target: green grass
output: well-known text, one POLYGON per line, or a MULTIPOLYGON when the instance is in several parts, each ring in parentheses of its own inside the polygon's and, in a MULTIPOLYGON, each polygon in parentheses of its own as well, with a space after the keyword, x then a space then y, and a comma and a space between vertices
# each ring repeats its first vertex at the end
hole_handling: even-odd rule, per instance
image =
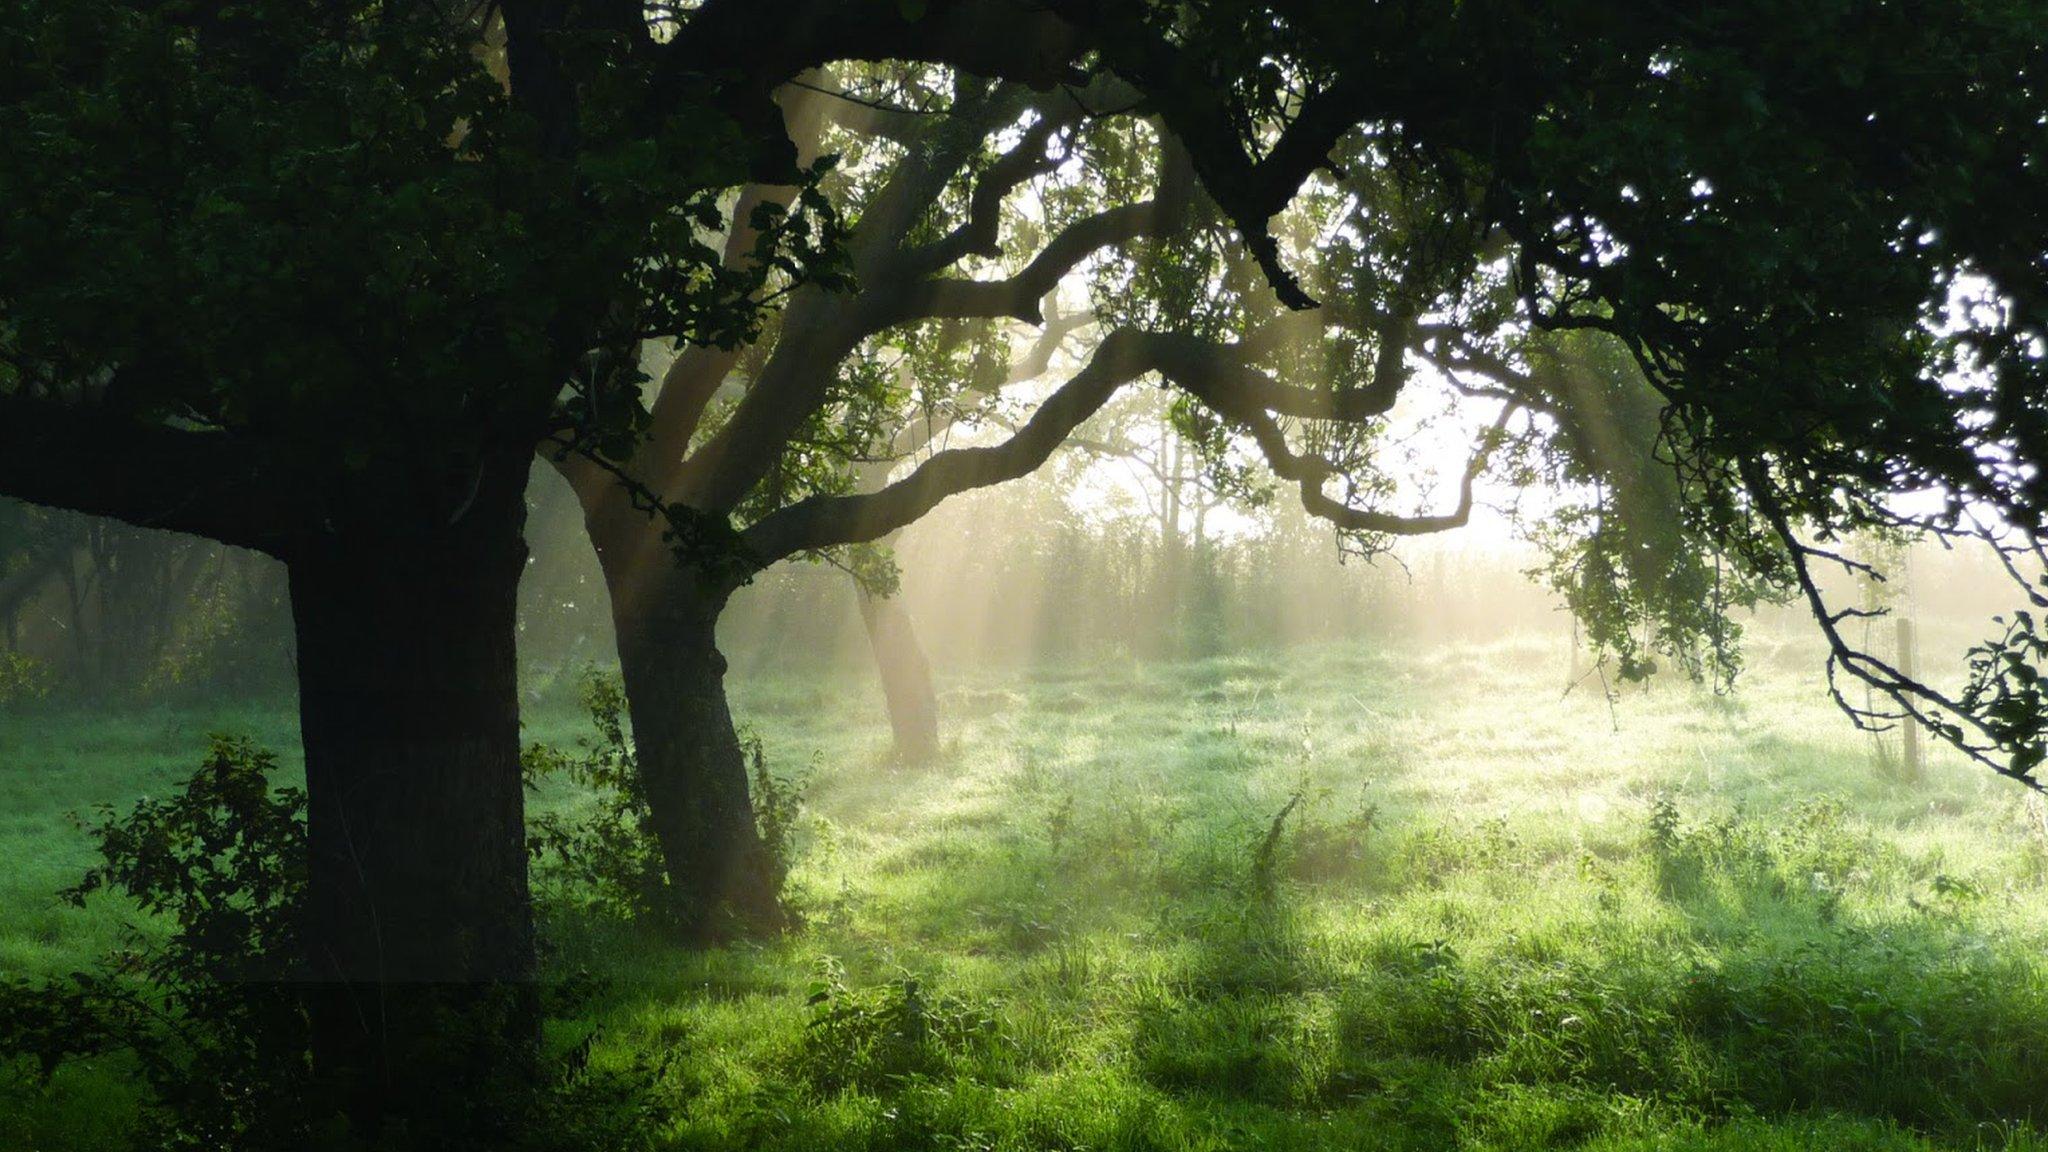
MULTIPOLYGON (((1484 647, 1316 649, 1170 665, 1107 663, 955 678, 943 685, 949 747, 938 764, 894 768, 873 689, 796 677, 736 684, 736 704, 783 771, 813 766, 796 886, 808 926, 780 941, 692 955, 621 925, 546 912, 551 967, 590 969, 610 981, 589 1019, 601 1065, 665 1056, 663 1145, 688 1149, 1527 1149, 1668 1150, 2048 1148, 2048 838, 2016 788, 1937 755, 1925 783, 1904 788, 1873 772, 1868 747, 1811 682, 1809 652, 1766 653, 1733 700, 1662 681, 1609 707, 1594 685, 1561 698, 1563 654, 1551 639, 1511 638, 1484 647)), ((189 771, 210 728, 236 728, 289 748, 289 714, 0 718, 0 972, 64 972, 118 940, 118 909, 61 909, 48 896, 87 864, 87 845, 65 814, 99 802, 124 803, 189 771)), ((100 1148, 126 1112, 118 1067, 67 1072, 50 1090, 0 1085, 0 1147, 100 1148)), ((570 740, 576 722, 549 694, 529 734, 570 740)))

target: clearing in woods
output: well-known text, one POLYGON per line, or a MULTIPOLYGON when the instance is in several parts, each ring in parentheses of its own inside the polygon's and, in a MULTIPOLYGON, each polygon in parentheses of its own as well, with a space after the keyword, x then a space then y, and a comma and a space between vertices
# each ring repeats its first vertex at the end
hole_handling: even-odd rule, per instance
MULTIPOLYGON (((2038 1148, 2048 1101, 2048 830, 2018 789, 1936 752, 1921 783, 1894 783, 1813 682, 1816 652, 1759 641, 1740 694, 1726 699, 1666 679, 1607 703, 1594 681, 1561 698, 1565 657, 1554 637, 1518 636, 1483 645, 1312 648, 1166 665, 1073 663, 945 682, 946 752, 928 767, 894 768, 872 687, 797 676, 743 678, 735 701, 778 772, 808 774, 793 881, 807 924, 781 941, 692 955, 547 898, 548 968, 592 971, 607 982, 580 1026, 599 1025, 595 1062, 665 1061, 659 1146, 710 1149, 1809 1149, 2038 1148)), ((89 843, 68 815, 166 787, 192 770, 211 729, 249 732, 282 751, 297 747, 288 706, 107 716, 72 713, 0 716, 0 975, 66 973, 119 943, 135 916, 103 899, 77 911, 50 897, 90 863, 89 843)), ((0 1077, 0 1146, 91 1148, 118 1132, 131 1105, 116 1061, 33 1086, 25 1068, 0 1077)), ((585 728, 562 684, 529 717, 529 737, 569 743, 585 728)), ((534 806, 571 811, 585 799, 552 784, 534 806)))

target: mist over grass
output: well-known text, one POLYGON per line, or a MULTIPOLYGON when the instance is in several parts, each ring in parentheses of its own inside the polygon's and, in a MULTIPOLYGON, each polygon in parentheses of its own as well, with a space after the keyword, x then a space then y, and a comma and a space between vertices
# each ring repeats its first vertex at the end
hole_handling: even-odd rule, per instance
MULTIPOLYGON (((911 769, 892 764, 872 687, 805 676, 743 678, 735 699, 778 771, 809 776, 794 882, 806 926, 778 942, 693 954, 583 912, 540 877, 550 972, 591 971, 607 990, 557 1041, 597 1028, 596 1063, 660 1067, 656 1146, 705 1149, 1776 1148, 2036 1148, 2048 1087, 2048 828, 2016 789, 1936 753, 1920 785, 1893 783, 1812 680, 1812 650, 1764 644, 1740 695, 1723 699, 1662 678, 1609 702, 1592 680, 1568 694, 1562 637, 1528 633, 1465 644, 1343 644, 1179 662, 1065 661, 942 679, 947 745, 939 761, 911 769)), ((13 861, 0 892, 0 971, 65 973, 119 943, 133 917, 106 902, 71 910, 50 897, 89 863, 89 844, 66 813, 160 789, 189 771, 208 730, 230 727, 292 749, 290 712, 255 706, 106 717, 59 711, 0 719, 0 851, 13 861)), ((0 1087, 0 1145, 44 1149, 105 1147, 133 1104, 117 1060, 35 1087, 20 1068, 0 1087)), ((567 743, 582 725, 560 689, 537 684, 528 737, 567 743)), ((535 806, 570 811, 589 799, 555 786, 535 806)))

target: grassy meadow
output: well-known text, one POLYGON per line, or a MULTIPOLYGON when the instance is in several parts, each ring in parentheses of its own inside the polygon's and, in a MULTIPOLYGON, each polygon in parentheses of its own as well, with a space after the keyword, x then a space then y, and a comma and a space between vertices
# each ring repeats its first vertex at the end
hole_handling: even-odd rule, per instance
MULTIPOLYGON (((807 777, 793 886, 807 922, 785 939, 693 955, 586 912, 541 878, 548 967, 603 979, 583 1019, 556 1028, 564 1046, 595 1030, 594 1063, 655 1069, 654 1146, 683 1149, 893 1150, 1530 1149, 2048 1149, 2048 827, 2018 789, 1936 753, 1922 783, 1893 782, 1816 685, 1814 651, 1759 643, 1740 693, 1727 699, 1666 679, 1608 700, 1592 680, 1566 696, 1564 644, 1552 634, 1446 646, 1320 647, 1171 664, 1080 663, 943 678, 946 754, 920 768, 891 765, 876 690, 860 679, 737 677, 735 708, 763 739, 773 768, 807 777)), ((51 898, 91 861, 71 814, 161 789, 192 770, 210 729, 245 731, 286 752, 295 740, 286 708, 35 714, 0 719, 0 974, 64 973, 117 946, 134 915, 105 900, 74 910, 51 898)), ((132 1103, 116 1060, 36 1086, 22 1068, 0 1075, 0 1149, 100 1148, 118 1136, 132 1103)), ((568 743, 583 729, 565 684, 538 693, 529 736, 568 743)), ((572 810, 582 799, 552 785, 535 806, 572 810)))

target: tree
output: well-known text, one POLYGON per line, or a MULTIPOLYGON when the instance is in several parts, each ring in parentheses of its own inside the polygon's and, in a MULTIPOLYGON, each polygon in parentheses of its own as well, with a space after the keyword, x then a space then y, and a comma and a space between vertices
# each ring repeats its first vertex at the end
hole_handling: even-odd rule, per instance
MULTIPOLYGON (((1004 390, 1041 379, 1057 351, 1092 321, 1086 313, 1059 314, 1050 295, 1041 305, 1045 324, 995 387, 984 373, 947 373, 954 378, 966 376, 965 388, 948 397, 944 380, 935 386, 912 379, 904 394, 918 398, 914 407, 903 413, 903 422, 892 429, 880 429, 864 460, 856 462, 853 488, 865 491, 885 485, 901 463, 954 432, 1001 420, 998 401, 1004 390)), ((895 547, 900 531, 875 542, 874 548, 888 557, 890 567, 879 581, 872 572, 849 568, 859 611, 875 660, 892 731, 894 753, 900 762, 919 764, 938 752, 938 704, 930 664, 899 594, 895 547)), ((908 370, 912 365, 899 359, 897 367, 908 370)))
POLYGON ((316 1063, 349 1092, 358 1119, 423 1110, 531 1046, 534 957, 526 881, 513 638, 525 482, 536 445, 554 435, 605 445, 622 433, 586 385, 612 351, 656 334, 689 343, 736 345, 753 331, 765 281, 831 273, 829 224, 811 202, 747 213, 759 259, 730 274, 714 248, 722 192, 751 178, 806 182, 780 132, 762 130, 781 82, 838 55, 937 58, 1048 80, 1074 39, 1038 16, 990 3, 916 19, 893 3, 833 3, 792 24, 763 7, 714 2, 685 14, 595 3, 247 5, 13 2, 0 17, 0 132, 10 159, 0 179, 0 493, 210 538, 275 554, 289 568, 309 796, 310 920, 305 937, 316 1063))
MULTIPOLYGON (((806 86, 784 98, 803 151, 830 146, 843 173, 826 184, 846 221, 850 292, 813 284, 794 290, 767 335, 744 349, 683 349, 666 367, 647 416, 648 432, 622 461, 558 451, 556 460, 578 493, 608 586, 646 794, 680 904, 676 916, 694 932, 720 931, 727 914, 770 925, 780 916, 756 836, 741 750, 725 698, 714 627, 731 594, 770 564, 874 539, 845 521, 809 538, 777 541, 751 531, 781 512, 885 479, 901 460, 925 450, 956 421, 970 421, 1029 371, 1011 372, 999 318, 1039 319, 1040 300, 1070 271, 1111 243, 1165 228, 1175 217, 1170 205, 1137 200, 1053 226, 1028 262, 1000 280, 974 281, 944 275, 969 262, 992 263, 1011 196, 1081 151, 1077 130, 1122 139, 1123 125, 1086 112, 1116 95, 1114 81, 1042 94, 1022 85, 914 70, 883 72, 878 88, 905 104, 806 86), (1014 130, 1021 138, 1005 152, 995 139, 1014 130), (698 524, 727 539, 690 539, 698 524)), ((880 642, 908 625, 884 608, 895 576, 869 554, 841 559, 862 572, 864 611, 880 642)), ((638 403, 640 374, 623 359, 613 389, 620 404, 638 403)), ((913 668, 885 686, 899 698, 930 687, 913 668)), ((736 267, 751 259, 744 231, 726 242, 736 267)), ((782 191, 750 186, 741 202, 772 203, 782 191)))
POLYGON ((1872 681, 1896 710, 1851 709, 1865 723, 1920 718, 1987 763, 2024 776, 2039 756, 2043 694, 2000 671, 2041 653, 2030 624, 1986 650, 1971 688, 1952 697, 1849 644, 1811 569, 1844 560, 1825 541, 1867 523, 1956 535, 1986 511, 2027 550, 2041 528, 2041 480, 2042 93, 2028 69, 2043 36, 2039 13, 1992 3, 1929 18, 1731 3, 1700 18, 1582 3, 1532 12, 1490 3, 1426 12, 1293 3, 1131 7, 1075 0, 1050 6, 1092 36, 1090 87, 1130 93, 1108 104, 1072 92, 997 113, 1005 89, 961 77, 940 124, 904 129, 933 107, 864 91, 857 117, 921 141, 867 203, 848 204, 856 294, 794 297, 759 365, 702 360, 670 375, 654 407, 654 432, 623 471, 643 511, 592 519, 601 552, 667 589, 624 596, 673 617, 670 625, 619 615, 630 683, 674 685, 634 703, 673 866, 704 904, 766 905, 747 877, 751 835, 711 629, 729 590, 768 563, 883 541, 948 496, 1029 473, 1124 387, 1148 379, 1175 387, 1210 468, 1246 451, 1361 550, 1465 523, 1482 473, 1565 491, 1547 532, 1556 580, 1628 677, 1645 674, 1661 650, 1695 674, 1731 678, 1740 662, 1731 610, 1764 597, 1807 596, 1834 651, 1830 667, 1872 681), (875 425, 900 426, 930 399, 858 371, 886 335, 943 321, 1038 320, 1036 301, 1068 273, 1093 279, 1100 332, 1085 363, 996 443, 919 453, 906 468, 859 468, 875 425), (1434 379, 1473 440, 1447 500, 1429 511, 1397 464, 1390 417, 1434 379), (1144 201, 1168 163, 1089 164, 1088 150, 1149 139, 1188 159, 1212 208, 1198 225, 1163 227, 1165 197, 1144 201), (679 509, 734 536, 713 567, 659 565, 646 509, 679 509), (1950 494, 1942 514, 1908 518, 1890 497, 1920 487, 1950 494), (1025 187, 1052 209, 1043 221, 997 210, 1025 187), (955 170, 969 175, 952 199, 906 194, 955 170), (1104 130, 1136 113, 1156 119, 1158 136, 1104 130), (1947 329, 1931 321, 1961 293, 1976 299, 1947 329), (664 660, 707 670, 651 676, 633 665, 664 660), (1981 161, 1961 174, 1934 159, 1951 154, 1981 161), (730 408, 705 421, 722 387, 730 408), (999 143, 947 149, 993 132, 999 143), (1085 177, 1056 171, 1077 155, 1085 177))
POLYGON ((1196 440, 1214 430, 1168 394, 1135 394, 1105 408, 1087 434, 1073 437, 1073 446, 1094 461, 1117 466, 1113 473, 1130 482, 1144 502, 1144 515, 1156 539, 1149 574, 1148 600, 1156 632, 1155 641, 1167 651, 1206 652, 1220 637, 1221 622, 1216 616, 1217 556, 1209 526, 1210 514, 1222 507, 1257 514, 1269 503, 1271 488, 1244 470, 1257 467, 1240 451, 1230 451, 1213 439, 1206 452, 1196 440))
MULTIPOLYGON (((1687 553, 1716 563, 1632 564, 1659 554, 1653 540, 1630 554, 1624 509, 1597 512, 1579 550, 1589 583, 1605 586, 1594 634, 1618 639, 1625 613, 1658 602, 1668 611, 1663 644, 1703 635, 1719 657, 1730 635, 1719 612, 1724 568, 1806 599, 1830 645, 1829 669, 1869 684, 1888 704, 1860 709, 1838 687, 1836 700, 1864 725, 1918 720, 1983 764, 2031 783, 2048 735, 2048 699, 2033 668, 2048 649, 2029 612, 1975 652, 1964 690, 1949 693, 1854 645, 1814 575, 1818 565, 1857 566, 1829 544, 1861 527, 1983 538, 2010 564, 2018 590, 2036 610, 2048 602, 2014 560, 2039 560, 2044 507, 2044 270, 2048 223, 2041 194, 2048 129, 2038 63, 2047 33, 2041 11, 2014 3, 1967 4, 1934 12, 1888 8, 1824 11, 1762 0, 1679 14, 1656 7, 1459 5, 1449 12, 1353 11, 1303 4, 1213 6, 1181 13, 1177 24, 1134 11, 1099 29, 1105 62, 1157 99, 1160 116, 1190 147, 1207 189, 1246 233, 1254 258, 1290 306, 1313 303, 1264 224, 1360 123, 1376 123, 1388 158, 1410 157, 1460 190, 1437 220, 1504 241, 1496 267, 1515 297, 1514 331, 1606 334, 1628 353, 1662 405, 1661 454, 1677 471, 1687 553), (1909 490, 1941 494, 1939 511, 1909 514, 1893 498, 1909 490)), ((1381 316, 1449 357, 1447 369, 1489 377, 1504 399, 1552 416, 1562 379, 1541 358, 1440 328, 1430 306, 1398 301, 1381 316)), ((1059 11, 1103 13, 1078 0, 1059 11)))

